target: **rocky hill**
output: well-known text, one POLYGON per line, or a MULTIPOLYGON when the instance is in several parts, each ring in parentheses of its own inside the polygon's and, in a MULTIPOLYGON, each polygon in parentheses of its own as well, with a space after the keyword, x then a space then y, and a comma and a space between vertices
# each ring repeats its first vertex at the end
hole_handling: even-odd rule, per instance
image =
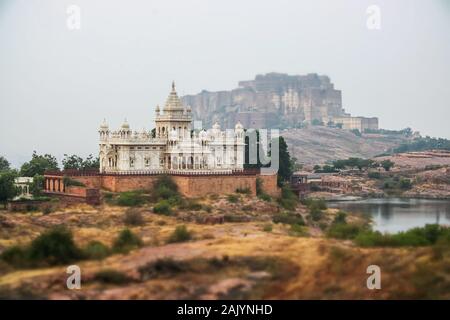
POLYGON ((322 164, 328 161, 339 159, 345 159, 351 157, 370 158, 383 153, 390 149, 398 146, 409 140, 406 136, 398 134, 390 134, 386 135, 378 134, 363 134, 359 136, 349 131, 336 128, 330 128, 323 126, 308 126, 310 127, 299 129, 290 129, 284 130, 280 133, 285 139, 288 145, 290 154, 298 159, 298 162, 308 165, 322 164))
POLYGON ((342 105, 341 91, 336 89, 328 76, 315 74, 299 75, 291 75, 279 73, 270 73, 263 75, 257 75, 254 80, 240 81, 237 88, 227 91, 220 91, 212 92, 204 90, 198 94, 182 96, 183 104, 191 106, 195 119, 202 121, 205 127, 209 127, 215 122, 219 122, 224 127, 233 129, 235 124, 238 120, 247 128, 263 128, 296 127, 303 122, 310 123, 314 120, 326 123, 333 118, 346 115, 342 105))

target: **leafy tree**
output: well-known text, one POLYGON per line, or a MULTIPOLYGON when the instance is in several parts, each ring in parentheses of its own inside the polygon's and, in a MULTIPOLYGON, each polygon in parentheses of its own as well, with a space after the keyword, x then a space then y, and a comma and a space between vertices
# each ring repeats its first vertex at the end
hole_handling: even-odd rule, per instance
POLYGON ((90 155, 82 162, 82 169, 99 169, 100 166, 99 157, 95 157, 95 159, 92 154, 88 154, 90 155))
MULTIPOLYGON (((441 138, 432 138, 428 136, 424 138, 423 137, 417 138, 412 141, 402 144, 398 147, 393 150, 394 153, 400 153, 416 151, 422 151, 435 149, 440 150, 450 150, 450 140, 441 138)), ((410 134, 410 132, 406 132, 405 134, 410 134)))
POLYGON ((58 164, 57 159, 49 154, 39 155, 34 151, 32 155, 32 159, 30 161, 23 164, 20 171, 21 176, 33 177, 36 175, 43 175, 46 170, 58 170, 58 164))
POLYGON ((298 171, 303 169, 303 164, 299 163, 298 164, 298 159, 295 157, 291 157, 291 167, 293 172, 298 171))
POLYGON ((2 171, 4 172, 0 172, 0 202, 4 203, 5 206, 7 201, 11 199, 15 196, 17 195, 17 189, 14 183, 14 179, 16 178, 16 175, 14 171, 2 171))
POLYGON ((323 122, 317 119, 313 119, 311 123, 313 126, 323 126, 324 124, 323 122))
POLYGON ((33 178, 33 182, 31 183, 29 187, 30 193, 34 196, 40 196, 44 187, 44 176, 42 175, 35 175, 33 178))
POLYGON ((56 227, 42 234, 31 243, 29 250, 29 260, 41 263, 45 262, 46 264, 53 265, 65 264, 81 258, 81 252, 76 245, 73 239, 72 233, 67 229, 63 227, 56 227))
POLYGON ((63 168, 66 169, 75 169, 79 170, 88 169, 98 169, 99 167, 99 159, 97 156, 95 159, 91 153, 84 161, 83 158, 76 155, 70 155, 64 154, 64 159, 62 160, 63 168))
POLYGON ((83 165, 83 159, 80 157, 76 155, 73 155, 69 156, 66 154, 64 154, 64 157, 62 161, 63 167, 65 170, 70 169, 81 169, 83 165))
POLYGON ((279 159, 278 180, 278 184, 280 185, 282 181, 288 181, 291 177, 293 172, 292 163, 288 149, 288 147, 283 137, 281 135, 279 138, 279 159))
POLYGON ((383 160, 380 164, 386 171, 390 171, 390 169, 396 164, 390 160, 383 160))
POLYGON ((0 157, 0 172, 3 171, 9 170, 10 168, 10 164, 5 157, 1 156, 0 157))

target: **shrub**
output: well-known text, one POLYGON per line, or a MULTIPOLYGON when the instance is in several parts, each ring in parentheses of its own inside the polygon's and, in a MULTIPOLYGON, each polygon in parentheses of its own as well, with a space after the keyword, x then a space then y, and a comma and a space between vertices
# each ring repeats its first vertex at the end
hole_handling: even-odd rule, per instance
POLYGON ((318 221, 322 219, 323 217, 323 212, 320 210, 316 208, 315 208, 311 210, 310 211, 310 216, 313 221, 318 221))
POLYGON ((130 208, 125 212, 124 221, 125 224, 131 226, 139 226, 144 224, 144 219, 142 215, 138 210, 130 208))
POLYGON ((114 197, 114 194, 111 192, 104 192, 103 195, 104 200, 108 203, 111 203, 114 197))
POLYGON ((296 224, 292 224, 290 228, 290 234, 296 236, 306 236, 308 235, 307 230, 304 226, 296 224))
POLYGON ((42 212, 44 215, 48 215, 49 214, 53 211, 52 207, 48 206, 47 206, 43 208, 42 212))
POLYGON ((163 175, 159 177, 155 183, 152 194, 154 199, 159 200, 163 199, 167 200, 171 198, 179 198, 178 187, 171 177, 167 175, 163 175))
POLYGON ((239 197, 237 195, 231 194, 227 196, 227 198, 228 202, 233 203, 237 203, 239 201, 239 197))
POLYGON ((127 192, 123 192, 119 194, 116 201, 117 205, 124 206, 137 206, 142 205, 145 201, 146 200, 144 195, 143 195, 142 191, 129 191, 127 192))
POLYGON ((181 226, 177 226, 176 228, 170 236, 168 240, 168 243, 174 243, 183 242, 191 240, 192 236, 191 232, 189 231, 185 225, 179 225, 181 226))
POLYGON ((4 250, 0 256, 1 259, 7 263, 11 265, 19 268, 28 266, 29 262, 28 261, 28 254, 27 250, 19 246, 14 246, 4 250))
POLYGON ((157 214, 167 215, 171 215, 172 214, 172 210, 170 205, 168 201, 166 200, 162 200, 156 204, 153 208, 153 212, 157 214))
POLYGON ((327 236, 331 238, 342 239, 355 239, 358 235, 360 232, 364 230, 364 228, 362 225, 354 224, 338 223, 336 223, 331 225, 331 226, 327 232, 327 236))
POLYGON ((380 179, 381 177, 381 176, 380 172, 376 171, 371 171, 369 172, 368 173, 368 178, 373 179, 380 179))
POLYGON ((176 261, 171 258, 162 258, 152 262, 151 262, 146 265, 139 268, 138 270, 140 274, 143 281, 160 276, 165 275, 172 275, 177 274, 188 271, 189 267, 187 262, 183 261, 176 261))
POLYGON ((130 282, 131 280, 127 275, 122 272, 116 270, 110 269, 106 269, 98 272, 94 275, 94 280, 102 283, 109 284, 124 284, 130 282))
POLYGON ((81 252, 74 243, 72 233, 63 227, 57 227, 42 234, 32 241, 31 245, 30 245, 28 254, 30 260, 39 263, 45 263, 49 265, 56 265, 69 263, 77 259, 81 258, 81 252))
POLYGON ((327 208, 326 203, 324 200, 320 199, 306 199, 302 201, 304 205, 305 205, 311 210, 316 210, 314 209, 321 210, 326 210, 327 208))
POLYGON ((199 203, 196 201, 192 199, 186 199, 182 201, 179 207, 181 209, 191 210, 196 211, 202 210, 203 206, 199 203))
POLYGON ((250 195, 251 193, 251 192, 250 188, 246 187, 247 188, 238 188, 236 189, 236 193, 244 194, 246 195, 250 195))
POLYGON ((267 225, 266 223, 263 227, 263 231, 268 232, 272 232, 273 228, 272 224, 268 223, 267 225))
POLYGON ((272 200, 272 198, 268 195, 264 193, 262 193, 258 195, 258 199, 259 198, 264 201, 269 202, 273 201, 272 200))
POLYGON ((287 186, 283 186, 281 192, 281 198, 278 199, 278 203, 284 208, 288 210, 294 210, 296 207, 298 203, 298 198, 296 194, 287 186))
POLYGON ((272 219, 273 222, 276 223, 282 223, 291 225, 295 224, 300 225, 305 225, 305 223, 303 217, 300 215, 293 214, 287 213, 281 213, 283 214, 274 215, 272 219))
POLYGON ((340 223, 345 224, 346 222, 347 213, 343 211, 338 211, 334 219, 333 224, 338 224, 340 223))
POLYGON ((424 246, 436 244, 440 239, 444 239, 450 235, 450 228, 434 224, 432 225, 427 225, 421 228, 414 228, 407 231, 401 232, 394 234, 381 234, 380 232, 372 231, 367 231, 359 233, 355 240, 358 245, 366 247, 379 246, 381 247, 386 246, 424 246))
POLYGON ((399 182, 399 187, 404 190, 407 190, 412 188, 412 183, 410 179, 401 178, 399 182))
POLYGON ((110 253, 110 249, 100 241, 90 241, 83 249, 83 256, 88 259, 102 260, 103 259, 107 257, 110 253))
POLYGON ((120 233, 116 240, 114 241, 113 248, 114 251, 122 253, 126 253, 135 248, 142 246, 142 240, 130 230, 128 229, 123 229, 120 233))
POLYGON ((263 187, 263 183, 262 179, 258 177, 256 180, 256 194, 259 196, 264 194, 263 187))

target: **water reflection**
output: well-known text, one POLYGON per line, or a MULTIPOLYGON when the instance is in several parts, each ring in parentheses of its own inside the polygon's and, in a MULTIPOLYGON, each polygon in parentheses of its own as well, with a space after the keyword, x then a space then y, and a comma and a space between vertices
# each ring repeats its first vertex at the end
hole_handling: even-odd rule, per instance
POLYGON ((435 223, 443 225, 450 225, 450 201, 446 200, 407 199, 391 198, 383 199, 370 199, 354 201, 343 201, 329 202, 328 205, 331 208, 338 208, 345 211, 350 212, 366 214, 370 214, 373 219, 373 229, 383 232, 393 233, 406 230, 413 228, 435 223))

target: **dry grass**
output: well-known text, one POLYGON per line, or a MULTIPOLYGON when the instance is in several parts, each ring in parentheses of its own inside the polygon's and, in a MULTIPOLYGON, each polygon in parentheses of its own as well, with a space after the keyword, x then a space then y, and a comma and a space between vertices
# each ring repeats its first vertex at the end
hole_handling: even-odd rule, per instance
MULTIPOLYGON (((309 227, 310 237, 291 237, 289 225, 272 224, 272 232, 266 232, 262 226, 271 221, 271 214, 276 214, 277 210, 273 204, 251 198, 243 197, 241 205, 229 203, 225 196, 212 199, 206 198, 197 201, 212 208, 210 213, 203 211, 190 212, 182 211, 171 217, 153 214, 150 206, 137 209, 143 217, 143 224, 129 228, 143 239, 144 246, 127 254, 115 254, 101 261, 81 261, 77 263, 82 269, 82 290, 72 291, 65 289, 63 280, 67 276, 64 266, 32 270, 22 270, 0 269, 0 297, 40 297, 54 299, 66 298, 77 299, 115 299, 242 298, 287 299, 337 299, 450 298, 450 290, 447 291, 449 258, 447 253, 436 255, 431 248, 410 249, 372 248, 363 249, 356 247, 350 242, 323 238, 320 230, 309 227), (139 269, 160 259, 169 259, 195 265, 189 272, 174 274, 170 277, 152 277, 144 279, 140 276, 139 269), (231 214, 244 214, 250 216, 250 221, 243 223, 227 223, 211 225, 200 224, 190 219, 193 215, 218 214, 222 211, 231 214), (372 264, 378 264, 382 270, 382 290, 371 291, 366 288, 366 267, 372 264), (95 282, 95 274, 106 268, 122 274, 132 281, 119 284, 95 282), (185 243, 166 244, 175 227, 184 223, 193 235, 193 240, 185 243), (246 261, 246 263, 224 263, 225 267, 215 268, 208 261, 246 261), (261 210, 250 212, 241 208, 247 204, 261 210), (262 269, 251 267, 264 260, 262 269)), ((81 247, 95 239, 110 247, 120 231, 125 227, 124 218, 126 208, 104 205, 96 208, 80 205, 66 209, 58 210, 46 216, 41 213, 19 214, 0 213, 1 217, 7 220, 9 228, 0 228, 0 250, 16 244, 25 244, 53 225, 64 224, 72 230, 76 243, 81 247)), ((332 221, 335 212, 328 209, 325 221, 332 221)), ((300 207, 299 212, 303 215, 305 210, 300 207)))

